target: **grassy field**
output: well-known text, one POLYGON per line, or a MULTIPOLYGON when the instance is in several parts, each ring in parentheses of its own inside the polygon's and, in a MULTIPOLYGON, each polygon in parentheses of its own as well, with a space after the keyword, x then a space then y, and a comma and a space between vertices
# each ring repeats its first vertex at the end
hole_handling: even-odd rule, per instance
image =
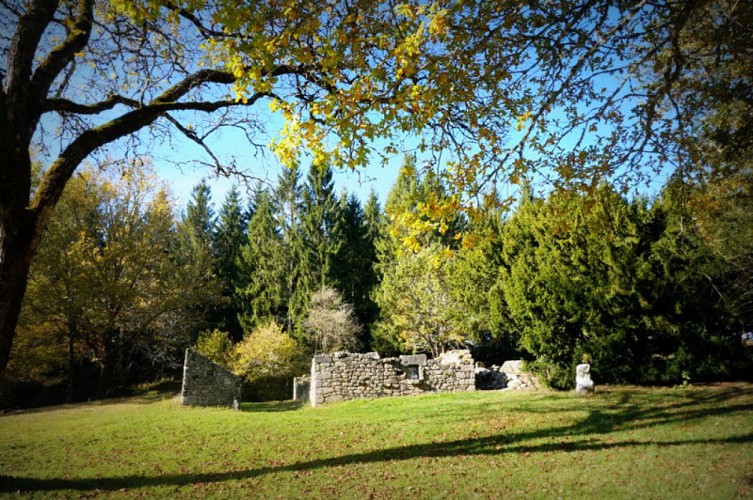
POLYGON ((348 402, 314 409, 289 403, 243 404, 243 411, 181 407, 176 399, 147 398, 54 408, 0 416, 0 493, 32 493, 38 496, 184 496, 318 498, 390 498, 405 496, 424 498, 548 497, 753 498, 753 385, 740 383, 687 389, 601 388, 593 397, 579 398, 570 393, 481 392, 348 402))

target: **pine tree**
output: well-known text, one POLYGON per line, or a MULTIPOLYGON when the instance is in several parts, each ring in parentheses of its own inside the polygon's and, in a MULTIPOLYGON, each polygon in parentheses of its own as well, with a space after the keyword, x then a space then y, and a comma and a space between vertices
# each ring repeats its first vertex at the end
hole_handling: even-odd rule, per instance
POLYGON ((187 205, 185 220, 191 232, 191 236, 197 248, 200 246, 209 249, 211 248, 211 236, 213 231, 215 220, 214 212, 211 201, 211 191, 205 179, 202 179, 192 190, 192 196, 187 205))
MULTIPOLYGON (((212 282, 205 285, 217 290, 219 287, 214 270, 214 264, 212 256, 212 244, 211 237, 214 225, 214 214, 211 202, 211 192, 206 180, 203 180, 192 189, 192 195, 187 205, 185 215, 178 225, 177 232, 177 260, 184 266, 205 269, 207 273, 204 279, 212 282)), ((190 315, 195 320, 189 327, 189 333, 192 341, 196 340, 200 332, 214 327, 213 311, 218 304, 206 304, 195 305, 190 315)))

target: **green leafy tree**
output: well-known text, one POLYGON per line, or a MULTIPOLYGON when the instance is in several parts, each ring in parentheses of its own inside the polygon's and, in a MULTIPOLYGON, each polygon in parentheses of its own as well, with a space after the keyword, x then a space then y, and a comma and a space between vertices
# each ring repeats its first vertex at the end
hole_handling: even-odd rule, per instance
POLYGON ((196 343, 196 350, 211 360, 225 367, 230 367, 232 356, 233 344, 227 332, 216 330, 202 332, 199 336, 196 343))
POLYGON ((48 243, 43 244, 33 271, 22 324, 40 334, 45 332, 49 340, 67 352, 69 392, 76 386, 74 368, 85 361, 97 368, 99 381, 96 390, 96 397, 104 396, 113 388, 149 375, 142 370, 151 365, 162 366, 168 370, 180 362, 180 351, 189 343, 185 326, 191 321, 186 311, 194 304, 212 300, 212 287, 198 286, 206 270, 180 261, 174 252, 175 221, 168 195, 143 166, 122 169, 119 174, 109 175, 88 169, 72 182, 71 188, 50 223, 48 243))
POLYGON ((243 377, 250 384, 253 391, 252 396, 257 399, 267 399, 284 397, 280 390, 286 387, 285 382, 304 370, 304 365, 301 348, 296 340, 272 320, 259 325, 245 335, 243 340, 234 346, 231 357, 231 367, 236 374, 243 377))
POLYGON ((446 249, 437 243, 413 253, 403 255, 385 274, 376 295, 376 301, 381 311, 380 322, 377 329, 377 336, 403 351, 424 352, 431 353, 435 357, 448 348, 461 346, 465 338, 454 320, 457 315, 448 276, 449 256, 446 249))

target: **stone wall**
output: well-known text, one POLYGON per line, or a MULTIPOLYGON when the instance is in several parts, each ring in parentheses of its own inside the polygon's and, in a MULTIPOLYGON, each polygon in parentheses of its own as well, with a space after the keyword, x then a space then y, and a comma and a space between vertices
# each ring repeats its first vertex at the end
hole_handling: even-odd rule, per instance
POLYGON ((339 352, 332 354, 315 356, 312 361, 310 387, 310 400, 313 407, 322 404, 362 398, 373 398, 387 396, 401 396, 416 395, 429 392, 475 391, 474 362, 468 350, 448 351, 436 359, 427 359, 426 355, 418 355, 382 358, 376 352, 362 354, 339 352))
POLYGON ((187 349, 185 357, 181 401, 182 405, 203 406, 225 406, 237 409, 241 398, 242 379, 223 367, 210 360, 193 349, 187 349))

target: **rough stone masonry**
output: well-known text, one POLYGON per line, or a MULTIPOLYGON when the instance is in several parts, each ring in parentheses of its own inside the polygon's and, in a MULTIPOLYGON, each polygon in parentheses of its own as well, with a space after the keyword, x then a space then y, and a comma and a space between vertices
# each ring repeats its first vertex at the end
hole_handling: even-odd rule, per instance
POLYGON ((434 359, 428 359, 425 354, 383 358, 374 352, 364 354, 340 352, 315 356, 312 361, 310 387, 310 401, 312 406, 354 399, 379 397, 416 395, 428 392, 444 392, 475 391, 474 360, 468 350, 456 350, 447 352, 434 359))
POLYGON ((186 349, 181 397, 182 405, 203 406, 225 406, 237 409, 241 398, 242 379, 223 367, 215 363, 193 349, 186 349))

